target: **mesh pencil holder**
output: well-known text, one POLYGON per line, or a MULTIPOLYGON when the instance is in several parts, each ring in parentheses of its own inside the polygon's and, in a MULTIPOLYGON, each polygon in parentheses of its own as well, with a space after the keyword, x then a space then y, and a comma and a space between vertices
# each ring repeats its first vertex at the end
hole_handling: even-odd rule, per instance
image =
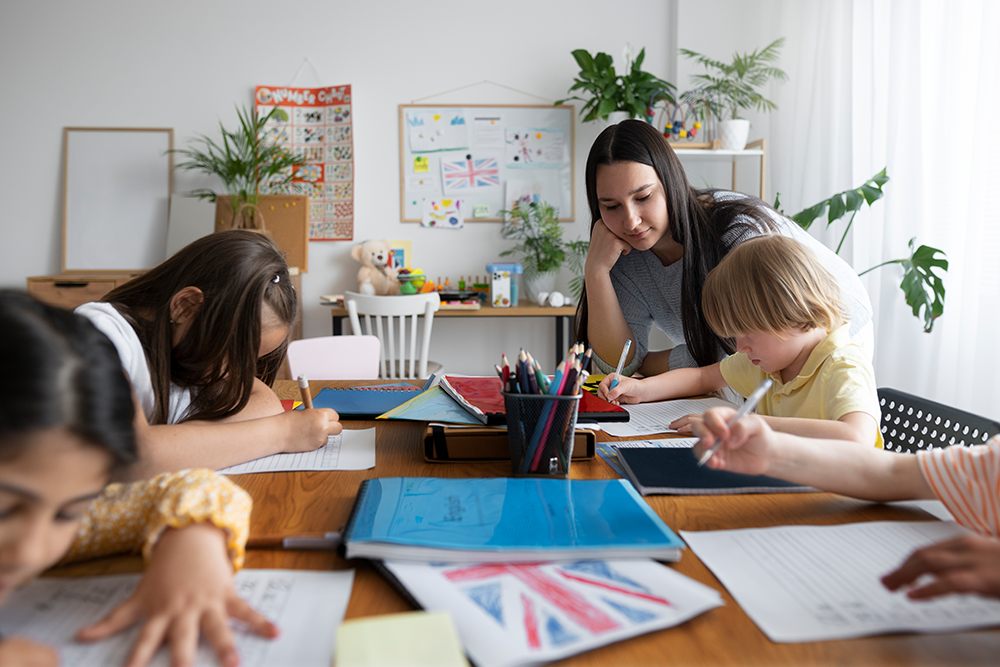
POLYGON ((561 396, 542 394, 528 394, 504 393, 509 447, 513 476, 568 477, 569 469, 574 440, 574 434, 581 395, 561 396))

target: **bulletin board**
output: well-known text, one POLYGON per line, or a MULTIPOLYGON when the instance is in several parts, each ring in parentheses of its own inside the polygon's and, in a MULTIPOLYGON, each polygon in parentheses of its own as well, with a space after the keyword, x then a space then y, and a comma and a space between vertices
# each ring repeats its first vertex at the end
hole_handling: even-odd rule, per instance
POLYGON ((172 162, 173 130, 169 128, 132 128, 66 127, 63 132, 63 245, 62 270, 66 272, 135 271, 150 268, 165 260, 170 197, 172 189, 172 162))
POLYGON ((501 222, 500 211, 511 207, 513 201, 526 196, 546 201, 558 209, 560 222, 574 221, 574 109, 568 105, 399 105, 400 169, 400 217, 403 222, 423 221, 426 206, 445 197, 460 202, 465 222, 501 222))

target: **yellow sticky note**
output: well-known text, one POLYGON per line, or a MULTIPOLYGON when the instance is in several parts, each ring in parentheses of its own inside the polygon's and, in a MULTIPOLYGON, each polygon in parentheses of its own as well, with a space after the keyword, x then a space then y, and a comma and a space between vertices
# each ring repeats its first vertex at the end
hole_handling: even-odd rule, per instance
POLYGON ((415 156, 413 164, 413 173, 427 173, 429 170, 429 161, 427 157, 419 156, 415 156))
POLYGON ((450 616, 447 612, 427 612, 419 611, 347 620, 337 630, 335 667, 382 667, 386 665, 406 665, 410 667, 468 667, 450 616))

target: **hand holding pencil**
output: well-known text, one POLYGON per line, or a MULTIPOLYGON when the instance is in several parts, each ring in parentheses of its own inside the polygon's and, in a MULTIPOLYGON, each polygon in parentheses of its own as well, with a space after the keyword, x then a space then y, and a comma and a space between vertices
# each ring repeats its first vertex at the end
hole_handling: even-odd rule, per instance
POLYGON ((774 433, 763 419, 756 415, 750 414, 773 383, 766 378, 737 411, 727 408, 714 408, 705 412, 698 430, 700 439, 693 452, 699 459, 698 465, 748 474, 765 474, 770 462, 770 451, 774 444, 774 433))

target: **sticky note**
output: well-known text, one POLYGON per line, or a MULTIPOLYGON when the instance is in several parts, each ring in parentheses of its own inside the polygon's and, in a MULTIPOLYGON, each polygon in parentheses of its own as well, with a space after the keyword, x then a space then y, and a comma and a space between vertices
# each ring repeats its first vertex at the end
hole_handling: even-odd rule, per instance
POLYGON ((468 667, 450 615, 445 612, 429 612, 419 611, 350 620, 343 623, 338 630, 336 642, 336 667, 381 667, 387 665, 406 665, 412 667, 468 667))

